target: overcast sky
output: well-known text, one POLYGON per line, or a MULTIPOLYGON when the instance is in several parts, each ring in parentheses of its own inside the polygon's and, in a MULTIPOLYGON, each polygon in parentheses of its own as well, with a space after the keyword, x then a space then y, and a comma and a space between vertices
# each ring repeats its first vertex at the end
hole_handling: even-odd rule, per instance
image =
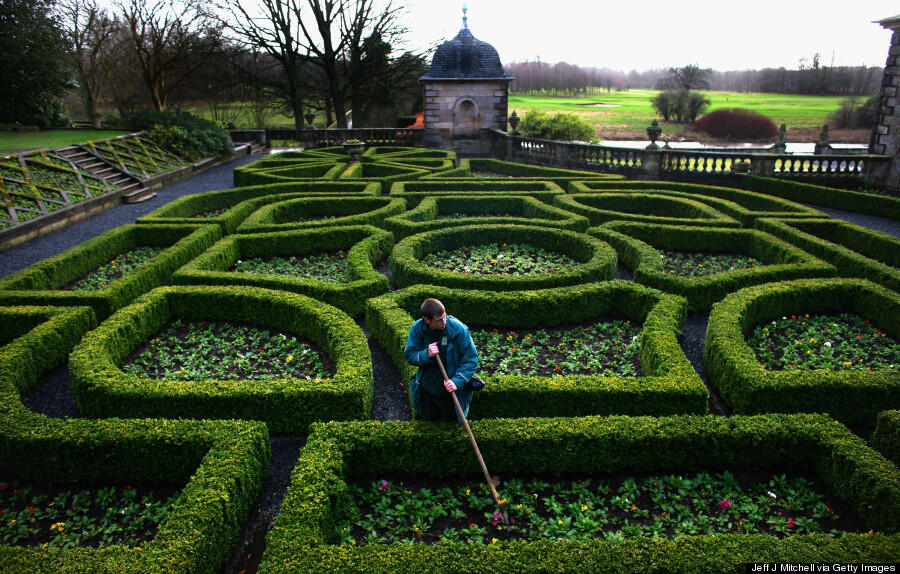
MULTIPOLYGON (((801 57, 810 58, 819 51, 822 65, 862 65, 884 67, 892 32, 872 22, 900 14, 900 3, 896 0, 859 0, 835 4, 820 0, 756 0, 744 3, 718 0, 546 0, 467 0, 468 20, 472 35, 495 46, 503 63, 539 60, 550 63, 562 61, 581 66, 631 71, 695 64, 721 71, 786 67, 795 70, 801 57)), ((409 48, 423 48, 440 39, 452 39, 462 26, 462 0, 393 0, 408 7, 403 21, 409 29, 409 48)))

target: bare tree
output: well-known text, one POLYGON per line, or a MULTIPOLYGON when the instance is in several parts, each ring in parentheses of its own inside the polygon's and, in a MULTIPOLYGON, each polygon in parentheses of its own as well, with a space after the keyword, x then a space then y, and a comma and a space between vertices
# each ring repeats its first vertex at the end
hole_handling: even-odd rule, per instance
POLYGON ((198 0, 189 0, 182 2, 175 0, 157 0, 151 4, 138 0, 121 0, 118 6, 128 30, 139 68, 155 108, 160 111, 166 108, 169 96, 175 90, 186 85, 197 72, 219 48, 220 39, 198 0))
POLYGON ((94 128, 100 128, 100 115, 98 107, 101 100, 103 91, 107 88, 111 72, 110 53, 115 27, 115 22, 106 10, 102 9, 95 0, 63 0, 57 5, 62 17, 63 28, 70 45, 69 57, 78 79, 79 90, 86 112, 94 128))

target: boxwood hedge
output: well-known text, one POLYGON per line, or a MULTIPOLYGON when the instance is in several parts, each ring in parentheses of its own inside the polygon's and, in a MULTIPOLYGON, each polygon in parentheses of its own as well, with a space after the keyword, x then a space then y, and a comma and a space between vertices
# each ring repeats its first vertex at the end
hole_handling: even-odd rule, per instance
POLYGON ((838 275, 862 277, 881 284, 896 291, 900 290, 900 239, 850 223, 829 219, 777 219, 763 218, 756 221, 756 227, 795 245, 836 266, 838 275))
POLYGON ((447 150, 427 149, 412 147, 373 146, 366 149, 360 158, 364 161, 368 160, 375 161, 392 161, 396 159, 444 159, 456 162, 457 157, 455 152, 447 150))
POLYGON ((403 353, 409 328, 418 316, 421 303, 426 297, 435 297, 442 301, 451 314, 471 326, 531 328, 573 324, 616 315, 642 323, 640 357, 644 377, 570 376, 566 377, 484 376, 487 386, 477 394, 471 413, 471 417, 569 416, 589 414, 666 414, 707 412, 707 390, 680 348, 676 337, 685 319, 686 305, 684 299, 628 282, 613 281, 571 287, 532 291, 502 292, 453 289, 427 285, 417 285, 367 301, 366 323, 372 335, 386 351, 399 369, 403 382, 408 381, 417 369, 407 364, 403 353))
POLYGON ((471 225, 427 232, 405 238, 396 245, 389 259, 393 280, 397 286, 403 287, 419 283, 500 291, 554 287, 611 279, 615 275, 617 263, 615 252, 609 245, 589 235, 543 227, 520 225, 471 225), (467 246, 491 244, 493 243, 522 243, 569 256, 581 264, 555 272, 526 275, 498 274, 468 274, 461 272, 439 270, 420 262, 421 257, 438 250, 451 250, 467 246))
POLYGON ((186 196, 175 200, 136 220, 140 224, 169 223, 187 224, 214 223, 222 227, 224 233, 233 233, 242 222, 252 213, 261 207, 270 203, 296 197, 310 196, 317 197, 344 196, 358 196, 365 197, 381 195, 381 186, 376 183, 339 183, 333 182, 299 183, 273 184, 212 191, 186 196), (212 217, 204 216, 209 212, 225 209, 224 213, 212 217))
POLYGON ((624 176, 613 174, 555 168, 530 165, 512 162, 508 162, 490 158, 464 158, 459 161, 459 168, 467 168, 472 172, 488 172, 495 175, 486 177, 513 178, 523 178, 552 181, 564 189, 571 181, 598 180, 610 181, 615 180, 619 181, 624 180, 624 176))
POLYGON ((596 191, 622 193, 629 191, 648 193, 658 193, 675 197, 684 197, 680 194, 691 194, 694 200, 704 202, 740 221, 744 227, 752 227, 754 220, 760 217, 827 217, 824 213, 797 203, 759 193, 731 188, 694 184, 670 182, 644 181, 609 182, 589 181, 585 182, 572 182, 567 190, 571 194, 591 193, 596 191))
POLYGON ((872 447, 900 467, 900 410, 891 410, 889 411, 883 411, 878 415, 875 430, 872 436, 871 443, 872 447))
POLYGON ((4 573, 58 572, 63 573, 216 573, 229 557, 259 491, 268 468, 269 438, 264 424, 232 421, 193 421, 52 419, 33 413, 22 405, 20 394, 31 388, 42 375, 64 361, 68 352, 94 324, 94 313, 89 307, 1 307, 0 316, 5 334, 18 334, 0 350, 0 466, 3 476, 38 484, 169 484, 181 487, 181 493, 153 540, 137 548, 119 545, 102 548, 48 548, 0 545, 0 561, 4 573))
POLYGON ((365 299, 389 292, 388 278, 372 267, 386 258, 393 246, 393 237, 389 232, 370 226, 346 226, 300 231, 292 231, 230 236, 220 241, 174 274, 173 281, 178 285, 244 285, 300 293, 337 307, 351 315, 359 315, 365 310, 365 299), (336 283, 310 278, 236 272, 231 269, 238 260, 251 258, 298 255, 335 250, 348 250, 347 259, 348 274, 353 278, 345 283, 336 283))
POLYGON ((93 308, 98 318, 102 320, 143 293, 168 282, 175 270, 209 247, 223 235, 216 225, 123 225, 0 280, 0 304, 8 305, 27 304, 52 305, 86 305, 93 308), (134 271, 96 291, 75 291, 62 289, 67 284, 76 280, 122 253, 140 246, 168 247, 167 249, 134 271))
POLYGON ((299 162, 293 165, 274 167, 257 167, 250 169, 234 169, 234 186, 241 186, 262 185, 276 183, 287 183, 300 180, 335 180, 345 170, 347 163, 341 163, 323 162, 321 163, 299 162))
POLYGON ((727 403, 738 413, 789 412, 825 412, 844 422, 871 424, 880 410, 900 407, 900 373, 893 371, 837 371, 821 369, 776 371, 766 370, 757 360, 754 353, 745 340, 755 327, 781 316, 802 313, 818 313, 851 312, 877 320, 879 327, 896 338, 900 338, 900 294, 864 280, 854 279, 805 279, 749 287, 731 294, 713 306, 709 320, 704 350, 705 366, 711 382, 716 386, 727 403))
POLYGON ((884 217, 900 221, 900 199, 895 197, 881 196, 870 193, 864 193, 781 179, 756 176, 752 175, 744 175, 738 181, 738 186, 768 195, 781 197, 791 201, 807 203, 884 217))
POLYGON ((747 286, 790 279, 832 276, 837 272, 833 266, 786 242, 756 230, 708 228, 613 221, 591 229, 587 232, 605 241, 616 249, 619 260, 634 272, 634 281, 686 297, 691 311, 698 312, 706 311, 726 294, 747 286), (666 273, 663 269, 663 258, 659 249, 696 252, 720 252, 742 253, 760 260, 764 265, 752 269, 734 270, 707 276, 690 278, 666 273))
POLYGON ((386 219, 383 226, 394 233, 395 238, 400 239, 423 232, 442 228, 484 224, 523 224, 585 232, 590 224, 586 218, 552 206, 528 196, 497 196, 493 195, 473 196, 445 196, 424 199, 412 210, 386 219), (456 219, 439 219, 440 214, 460 213, 472 216, 456 219))
POLYGON ((556 196, 553 201, 556 206, 588 218, 593 226, 614 220, 677 225, 732 227, 740 227, 740 223, 706 204, 692 199, 671 197, 657 194, 607 192, 556 196))
POLYGON ((600 475, 620 473, 746 470, 805 472, 821 480, 827 490, 850 505, 873 533, 832 538, 822 534, 789 536, 783 539, 768 535, 685 536, 675 539, 512 541, 486 545, 468 545, 461 543, 370 545, 336 545, 336 520, 347 501, 347 480, 386 477, 476 477, 480 471, 466 436, 457 425, 413 422, 374 422, 316 424, 302 452, 280 512, 272 529, 259 571, 265 574, 296 572, 437 573, 482 571, 502 573, 585 572, 744 572, 747 562, 889 562, 895 560, 900 547, 900 471, 843 426, 823 415, 773 415, 745 417, 687 416, 659 417, 603 417, 528 419, 496 419, 472 422, 472 429, 491 471, 506 476, 577 473, 600 475))
POLYGON ((70 372, 74 394, 83 414, 94 417, 238 418, 265 421, 272 433, 303 433, 311 421, 368 418, 373 392, 372 367, 367 343, 362 331, 348 315, 336 308, 302 295, 252 287, 187 286, 158 288, 116 313, 87 335, 70 356, 70 372), (125 359, 171 319, 176 318, 195 320, 221 320, 275 328, 310 340, 322 348, 336 364, 336 373, 332 378, 321 380, 280 379, 272 381, 194 381, 190 383, 143 379, 123 373, 119 367, 125 359))
POLYGON ((378 182, 382 185, 382 189, 388 190, 393 182, 418 179, 433 172, 431 170, 383 163, 359 162, 348 166, 338 177, 338 181, 346 181, 365 180, 378 182))
POLYGON ((530 196, 550 204, 555 196, 565 194, 564 190, 554 183, 547 181, 500 181, 478 180, 463 181, 457 180, 443 181, 430 180, 426 181, 400 182, 392 184, 389 194, 393 197, 401 197, 407 200, 408 205, 411 209, 427 197, 440 197, 450 195, 480 195, 491 194, 499 196, 507 195, 530 196))
POLYGON ((295 198, 267 204, 249 216, 237 229, 237 233, 258 233, 353 225, 365 225, 382 226, 386 218, 406 212, 406 201, 399 198, 377 197, 305 197, 295 198), (314 219, 306 221, 301 218, 330 217, 330 219, 314 219))

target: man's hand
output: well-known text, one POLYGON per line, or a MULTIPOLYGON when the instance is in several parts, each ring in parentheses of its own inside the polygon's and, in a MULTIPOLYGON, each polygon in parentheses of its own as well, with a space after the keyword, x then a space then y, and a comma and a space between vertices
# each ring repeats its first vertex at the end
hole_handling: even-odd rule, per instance
POLYGON ((449 392, 454 392, 458 389, 456 385, 453 381, 449 380, 445 380, 444 382, 444 386, 448 393, 449 392))
POLYGON ((437 342, 436 342, 429 344, 427 348, 429 358, 439 355, 439 350, 437 342))

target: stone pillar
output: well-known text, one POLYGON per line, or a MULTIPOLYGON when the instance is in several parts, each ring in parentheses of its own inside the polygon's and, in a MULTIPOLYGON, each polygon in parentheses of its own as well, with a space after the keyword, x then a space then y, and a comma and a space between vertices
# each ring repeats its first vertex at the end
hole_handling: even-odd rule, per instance
POLYGON ((900 15, 877 22, 885 28, 893 31, 891 43, 885 67, 880 94, 880 106, 878 120, 870 140, 869 153, 890 156, 892 159, 889 167, 880 182, 874 181, 868 182, 896 191, 900 191, 900 98, 898 92, 900 88, 900 15))

